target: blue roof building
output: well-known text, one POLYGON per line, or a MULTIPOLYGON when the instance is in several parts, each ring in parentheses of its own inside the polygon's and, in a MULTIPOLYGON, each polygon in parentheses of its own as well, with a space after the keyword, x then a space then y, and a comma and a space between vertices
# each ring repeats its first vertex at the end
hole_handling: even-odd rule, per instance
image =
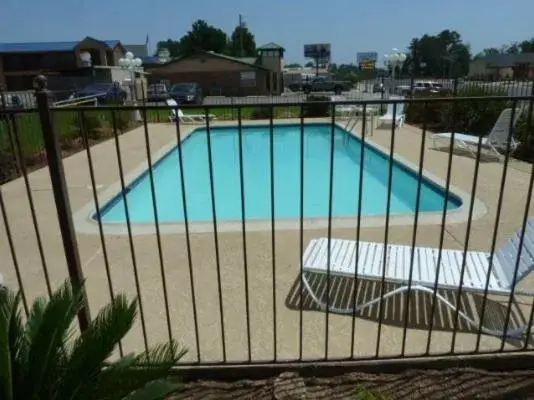
POLYGON ((60 86, 73 86, 66 81, 75 80, 80 76, 88 76, 88 66, 113 66, 118 65, 118 60, 126 54, 126 50, 119 40, 99 40, 91 37, 87 37, 79 41, 38 42, 16 43, 0 43, 0 87, 9 90, 26 90, 32 88, 32 79, 39 74, 49 75, 49 88, 52 80, 60 86))

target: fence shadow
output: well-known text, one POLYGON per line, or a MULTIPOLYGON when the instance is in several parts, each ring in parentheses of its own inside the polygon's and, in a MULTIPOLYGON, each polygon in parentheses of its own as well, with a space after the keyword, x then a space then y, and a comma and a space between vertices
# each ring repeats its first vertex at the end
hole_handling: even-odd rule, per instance
MULTIPOLYGON (((453 331, 455 327, 455 312, 438 301, 432 317, 432 294, 420 292, 411 291, 410 296, 407 328, 412 329, 429 330, 433 316, 432 330, 453 331)), ((381 282, 369 280, 330 276, 329 291, 329 303, 332 307, 349 309, 353 307, 354 295, 356 289, 356 305, 364 303, 381 296, 381 282)), ((505 325, 508 297, 503 296, 501 302, 488 297, 486 301, 483 324, 487 329, 503 330, 505 325)), ((382 315, 382 322, 393 326, 404 327, 406 294, 399 294, 384 300, 382 315)), ((463 292, 460 299, 460 310, 478 323, 484 299, 483 295, 463 292)), ((308 281, 313 291, 322 301, 326 302, 327 276, 318 274, 308 274, 308 281)), ((295 310, 300 310, 300 280, 298 276, 292 286, 286 299, 286 307, 295 310)), ((513 301, 508 331, 527 323, 527 319, 516 302, 513 301)), ((356 317, 378 322, 380 318, 380 302, 355 313, 356 317)), ((324 312, 315 302, 305 289, 302 289, 302 308, 306 311, 317 311, 324 312)), ((478 326, 474 327, 459 317, 455 331, 467 333, 478 333, 478 326)), ((457 290, 438 290, 439 294, 456 306, 457 290)), ((524 346, 524 339, 507 338, 506 342, 518 348, 524 346)), ((396 289, 403 285, 385 282, 383 294, 396 289)), ((346 318, 352 318, 352 314, 348 314, 346 318)))

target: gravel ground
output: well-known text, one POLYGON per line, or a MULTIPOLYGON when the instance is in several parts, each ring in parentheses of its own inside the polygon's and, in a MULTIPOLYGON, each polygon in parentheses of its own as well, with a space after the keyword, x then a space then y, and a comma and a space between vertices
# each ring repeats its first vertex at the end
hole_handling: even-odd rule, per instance
POLYGON ((285 373, 275 378, 264 380, 244 380, 235 382, 201 381, 188 383, 180 394, 172 396, 167 400, 200 399, 204 400, 219 399, 252 399, 256 400, 271 399, 281 400, 298 399, 386 399, 446 399, 450 400, 469 399, 534 399, 534 370, 526 370, 506 372, 491 372, 473 369, 450 369, 446 370, 412 370, 396 374, 376 374, 354 373, 327 378, 302 378, 293 373, 285 373), (366 398, 362 393, 363 389, 368 390, 366 398), (370 397, 369 392, 375 394, 370 397))

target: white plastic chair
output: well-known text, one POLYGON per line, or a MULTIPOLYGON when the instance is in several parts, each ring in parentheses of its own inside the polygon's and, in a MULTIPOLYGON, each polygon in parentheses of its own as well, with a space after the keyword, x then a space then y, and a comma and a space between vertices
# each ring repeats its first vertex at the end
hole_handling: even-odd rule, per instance
POLYGON ((512 107, 503 110, 489 133, 481 138, 478 136, 462 133, 454 133, 454 138, 451 132, 433 134, 432 137, 434 149, 437 145, 437 140, 444 139, 449 141, 454 139, 454 144, 460 148, 469 152, 474 156, 476 156, 479 139, 481 142, 481 148, 488 150, 494 155, 501 159, 508 146, 508 140, 510 140, 510 145, 509 149, 513 151, 518 147, 519 143, 513 137, 513 131, 522 112, 521 109, 516 110, 514 114, 512 107), (514 119, 512 122, 512 115, 513 114, 514 119))
MULTIPOLYGON (((472 325, 478 327, 478 323, 461 311, 457 310, 457 305, 453 304, 434 290, 438 265, 439 249, 433 248, 415 247, 412 266, 412 247, 407 245, 388 244, 385 252, 383 243, 359 242, 358 247, 357 277, 380 281, 384 275, 385 282, 399 283, 403 286, 355 307, 340 308, 328 305, 314 292, 308 280, 308 274, 316 274, 354 278, 356 265, 356 242, 350 240, 330 239, 330 267, 328 267, 328 238, 311 239, 303 257, 303 272, 301 278, 304 286, 314 302, 322 309, 335 313, 350 314, 371 306, 392 296, 407 292, 410 273, 412 271, 410 290, 435 294, 437 300, 447 307, 458 311, 458 315, 472 325)), ((463 291, 485 293, 486 289, 486 280, 489 274, 487 293, 509 296, 514 288, 534 269, 534 219, 529 219, 526 226, 517 272, 514 281, 514 273, 519 252, 521 229, 518 229, 510 239, 494 253, 492 261, 488 253, 477 251, 468 251, 465 255, 465 268, 462 280, 461 275, 464 254, 462 250, 442 249, 441 254, 437 289, 451 289, 456 290, 462 285, 463 291)), ((507 336, 519 336, 529 327, 526 325, 507 331, 507 336)), ((482 327, 484 333, 502 337, 505 332, 482 327)), ((513 293, 534 296, 534 292, 522 291, 516 288, 513 293)))

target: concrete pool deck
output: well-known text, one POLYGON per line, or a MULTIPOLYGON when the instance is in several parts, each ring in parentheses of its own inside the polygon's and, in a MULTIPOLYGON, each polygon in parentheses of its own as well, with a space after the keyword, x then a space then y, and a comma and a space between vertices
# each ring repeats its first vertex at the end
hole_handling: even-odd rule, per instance
MULTIPOLYGON (((270 230, 247 230, 246 239, 251 345, 251 359, 268 360, 274 357, 273 326, 273 294, 276 308, 276 354, 278 359, 299 358, 299 271, 300 235, 298 230, 275 230, 275 290, 272 289, 273 276, 272 237, 270 230)), ((161 256, 158 250, 158 240, 155 234, 135 235, 133 241, 135 261, 138 271, 147 333, 150 344, 168 340, 160 263, 160 255, 164 264, 173 337, 190 349, 186 361, 196 361, 195 329, 192 308, 187 242, 184 233, 168 233, 161 236, 161 256)), ((245 295, 243 236, 240 231, 220 231, 218 235, 219 260, 223 301, 226 359, 232 361, 247 360, 247 329, 245 295)), ((223 361, 214 233, 207 230, 190 234, 191 255, 199 331, 201 361, 223 361)), ((30 298, 46 294, 46 287, 23 178, 1 186, 26 295, 30 298)), ((48 171, 44 168, 30 174, 29 179, 47 266, 54 287, 68 278, 48 171)), ((485 208, 471 223, 469 249, 490 251, 504 164, 489 160, 480 162, 476 197, 485 208)), ((511 159, 508 168, 496 244, 500 243, 522 224, 531 165, 511 159)), ((109 300, 104 254, 99 235, 80 231, 77 237, 92 315, 109 300)), ((132 299, 136 294, 132 257, 128 235, 106 233, 105 248, 115 293, 124 292, 132 299)), ((416 355, 426 351, 432 297, 422 294, 411 294, 405 354, 416 355)), ((86 152, 81 152, 64 159, 64 163, 72 210, 76 214, 93 199, 86 152)), ((385 302, 381 329, 380 356, 399 355, 402 346, 405 296, 397 296, 385 302)), ((304 296, 302 357, 319 358, 325 355, 325 312, 310 310, 311 302, 304 296)), ((99 198, 117 182, 119 175, 115 146, 113 140, 93 146, 91 152, 99 198)), ((373 355, 376 351, 379 307, 375 306, 355 318, 354 355, 363 357, 373 355)), ((352 317, 329 314, 328 357, 334 358, 351 356, 352 317)), ((128 175, 147 158, 144 131, 142 127, 119 137, 124 174, 128 175)), ((437 306, 430 349, 432 353, 449 352, 451 345, 454 314, 437 306)), ((421 129, 405 126, 397 131, 395 138, 395 154, 417 166, 421 147, 421 129)), ((451 185, 465 193, 472 193, 475 159, 456 153, 452 160, 451 185)), ((150 149, 153 155, 176 141, 176 129, 172 124, 149 124, 150 149)), ((428 143, 425 147, 424 171, 445 181, 449 152, 431 149, 428 143)), ((463 249, 468 223, 451 217, 447 220, 443 241, 443 247, 463 249)), ((8 242, 2 226, 0 237, 1 271, 6 285, 16 288, 17 284, 8 242)), ((485 323, 489 328, 502 326, 508 298, 488 296, 485 323)), ((413 216, 390 227, 388 242, 411 245, 413 233, 413 216)), ((416 245, 439 247, 441 227, 439 223, 418 225, 416 245)), ((455 352, 468 352, 474 350, 477 335, 460 320, 455 341, 455 352)), ((345 302, 354 288, 351 281, 333 279, 331 286, 334 302, 345 302)), ((125 351, 139 351, 143 349, 141 324, 139 319, 124 343, 125 351)), ((361 240, 383 242, 385 231, 382 225, 361 228, 361 240)), ((514 319, 529 318, 532 298, 519 297, 513 308, 514 319)), ((389 150, 391 129, 375 129, 368 141, 389 150)), ((356 234, 355 225, 347 226, 333 221, 332 237, 354 239, 356 234)), ((471 294, 462 296, 463 309, 471 316, 480 308, 482 297, 471 294)), ((379 283, 359 281, 358 301, 380 292, 379 283)), ((307 226, 303 234, 304 249, 311 238, 328 235, 324 227, 307 226)), ((481 351, 499 349, 501 339, 483 335, 480 344, 481 351)), ((534 278, 528 277, 519 285, 523 289, 534 289, 534 278)), ((524 343, 508 339, 504 348, 516 349, 524 343)), ((183 137, 197 126, 187 125, 182 130, 183 137)), ((444 291, 443 295, 453 300, 455 292, 444 291)), ((287 123, 300 121, 282 120, 287 123)))

